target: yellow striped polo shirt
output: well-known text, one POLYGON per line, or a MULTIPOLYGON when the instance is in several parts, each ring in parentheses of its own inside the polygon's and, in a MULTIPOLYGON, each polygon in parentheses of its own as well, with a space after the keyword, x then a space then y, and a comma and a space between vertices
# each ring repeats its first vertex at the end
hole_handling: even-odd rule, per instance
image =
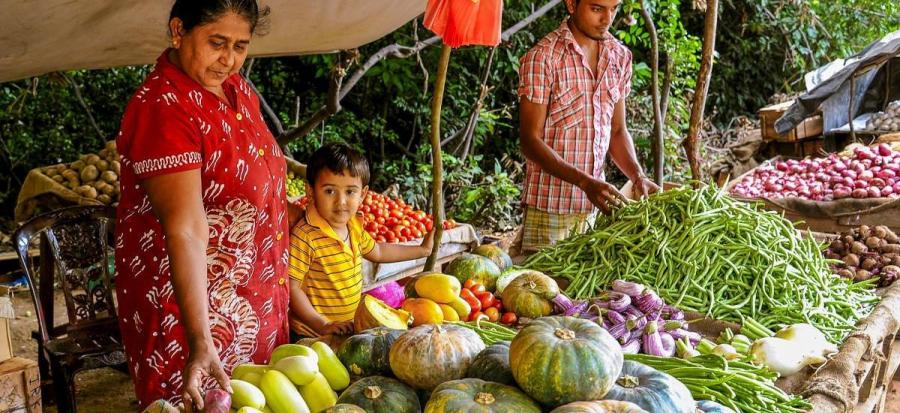
MULTIPOLYGON (((316 210, 311 203, 307 208, 306 215, 292 229, 290 239, 290 256, 288 273, 291 277, 300 281, 304 292, 317 312, 330 321, 344 321, 352 319, 360 300, 363 286, 362 267, 363 256, 371 251, 375 246, 375 241, 363 228, 358 217, 354 217, 347 223, 350 234, 349 245, 343 242, 330 225, 316 210)), ((317 336, 314 332, 298 320, 292 317, 290 326, 298 333, 308 336, 317 336)))

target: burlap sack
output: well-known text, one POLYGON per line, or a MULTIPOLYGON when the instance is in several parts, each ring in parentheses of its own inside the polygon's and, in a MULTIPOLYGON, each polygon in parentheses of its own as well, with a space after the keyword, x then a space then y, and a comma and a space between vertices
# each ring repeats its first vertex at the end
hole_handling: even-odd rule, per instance
POLYGON ((103 205, 99 200, 82 197, 64 185, 55 181, 43 173, 41 168, 35 168, 28 173, 18 195, 15 211, 15 221, 21 223, 31 218, 41 208, 50 210, 65 206, 80 205, 103 205))

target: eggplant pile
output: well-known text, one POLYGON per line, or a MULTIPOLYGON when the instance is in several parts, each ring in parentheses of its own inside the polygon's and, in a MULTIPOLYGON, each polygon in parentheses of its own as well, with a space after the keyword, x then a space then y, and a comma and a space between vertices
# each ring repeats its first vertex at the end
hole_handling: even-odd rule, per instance
POLYGON ((674 306, 667 305, 656 292, 642 284, 616 279, 612 284, 612 289, 595 298, 573 301, 565 299, 554 300, 554 304, 563 315, 589 319, 602 325, 620 344, 624 353, 629 354, 642 353, 656 356, 669 357, 675 355, 676 341, 680 340, 693 346, 697 345, 702 337, 699 333, 688 331, 683 312, 674 306))

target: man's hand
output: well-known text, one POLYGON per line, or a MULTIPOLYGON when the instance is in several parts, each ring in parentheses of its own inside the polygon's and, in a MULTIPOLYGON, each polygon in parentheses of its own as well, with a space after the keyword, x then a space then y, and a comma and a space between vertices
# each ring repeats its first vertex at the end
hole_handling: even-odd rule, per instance
POLYGON ((349 335, 353 333, 353 323, 351 319, 347 321, 337 322, 328 322, 319 329, 319 334, 324 335, 349 335))
POLYGON ((637 195, 637 198, 643 198, 659 191, 660 187, 646 176, 642 176, 637 182, 632 182, 634 190, 634 194, 637 195))
POLYGON ((607 215, 611 214, 613 208, 623 205, 627 200, 615 187, 603 181, 593 178, 589 178, 578 185, 586 194, 589 200, 605 214, 607 215))

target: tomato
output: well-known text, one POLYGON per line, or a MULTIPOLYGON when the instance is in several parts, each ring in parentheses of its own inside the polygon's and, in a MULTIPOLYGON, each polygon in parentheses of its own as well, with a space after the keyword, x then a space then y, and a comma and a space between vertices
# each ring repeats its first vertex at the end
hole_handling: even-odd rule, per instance
POLYGON ((403 214, 402 211, 399 210, 394 208, 391 208, 389 212, 391 217, 395 218, 399 220, 403 218, 403 214))
POLYGON ((375 220, 378 224, 383 225, 386 223, 385 217, 378 215, 375 220))
POLYGON ((498 309, 498 311, 502 312, 503 310, 503 305, 501 301, 495 297, 496 301, 494 307, 498 309))
POLYGON ((409 228, 410 227, 405 226, 401 226, 400 230, 401 234, 405 237, 409 237, 413 234, 412 233, 409 228))
POLYGON ((493 307, 488 307, 484 312, 484 314, 488 317, 489 321, 493 322, 497 322, 500 318, 500 313, 498 309, 493 307))
POLYGON ((388 217, 385 221, 385 225, 391 228, 392 228, 399 224, 397 223, 399 222, 396 218, 392 217, 388 217))
POLYGON ((419 230, 417 229, 411 229, 411 236, 413 239, 417 239, 422 238, 424 234, 419 230))
POLYGON ((377 229, 377 223, 376 223, 372 221, 369 221, 365 223, 365 228, 366 232, 372 233, 376 231, 377 229))
POLYGON ((463 287, 467 289, 471 289, 476 283, 477 282, 473 279, 469 279, 464 282, 463 287))
POLYGON ((418 222, 415 224, 415 228, 422 233, 423 233, 427 232, 426 227, 426 225, 422 222, 418 222))
POLYGON ((488 319, 488 315, 487 317, 483 312, 473 310, 470 314, 467 320, 468 321, 473 321, 477 320, 482 317, 485 319, 488 319))
POLYGON ((477 295, 486 291, 486 289, 483 285, 476 283, 471 289, 474 294, 477 295))
POLYGON ((425 221, 425 225, 426 231, 431 231, 433 228, 433 221, 429 219, 430 220, 425 221))
POLYGON ((378 243, 384 243, 386 242, 386 238, 384 236, 380 235, 379 235, 375 237, 375 241, 378 243))
POLYGON ((505 312, 500 319, 501 323, 509 325, 514 325, 517 321, 517 316, 515 313, 511 312, 505 312))
POLYGON ((490 292, 484 291, 486 292, 476 293, 476 296, 479 300, 483 309, 487 309, 494 306, 496 302, 494 295, 490 292))
POLYGON ((396 236, 393 232, 387 231, 384 234, 386 241, 392 243, 396 241, 396 236))
POLYGON ((460 297, 464 299, 470 306, 471 310, 470 314, 481 310, 481 306, 480 301, 471 291, 467 289, 463 289, 460 293, 460 297))

